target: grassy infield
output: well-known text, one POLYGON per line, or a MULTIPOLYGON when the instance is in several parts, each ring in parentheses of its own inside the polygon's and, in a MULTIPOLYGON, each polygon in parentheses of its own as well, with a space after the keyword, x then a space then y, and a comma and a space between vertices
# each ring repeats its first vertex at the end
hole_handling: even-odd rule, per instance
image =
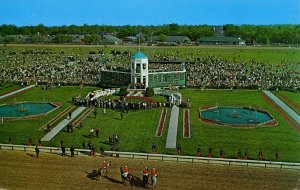
MULTIPOLYGON (((189 97, 192 103, 190 115, 191 115, 191 139, 182 139, 182 109, 180 113, 178 131, 178 141, 181 145, 183 155, 195 155, 198 143, 200 144, 203 154, 207 155, 209 145, 213 148, 213 156, 218 157, 220 147, 224 147, 225 157, 235 157, 238 149, 245 150, 243 149, 248 148, 250 158, 256 159, 259 147, 263 150, 264 158, 268 160, 274 160, 275 156, 275 150, 279 152, 280 160, 287 161, 300 161, 300 140, 299 136, 276 111, 262 99, 261 92, 255 91, 244 91, 240 90, 231 92, 224 90, 208 90, 202 91, 194 89, 186 89, 181 91, 184 98, 189 97), (243 129, 211 125, 202 123, 199 119, 198 114, 198 108, 202 106, 217 104, 219 105, 238 106, 247 106, 258 107, 269 111, 278 121, 279 125, 275 127, 267 128, 243 129)), ((90 139, 98 151, 101 143, 105 150, 111 149, 107 143, 109 135, 118 134, 121 140, 119 147, 120 151, 150 152, 152 143, 155 142, 158 148, 159 153, 175 154, 175 150, 169 150, 164 148, 168 127, 170 110, 169 108, 165 127, 162 138, 156 138, 155 133, 159 120, 161 109, 157 108, 152 110, 130 111, 121 121, 119 112, 108 110, 106 115, 104 115, 102 109, 98 109, 98 114, 95 120, 91 114, 84 122, 84 127, 81 129, 77 129, 72 133, 61 132, 50 143, 44 144, 47 146, 58 146, 61 139, 64 139, 66 146, 74 145, 79 148, 84 140, 87 143, 90 139), (88 132, 90 128, 100 128, 100 139, 95 138, 91 140, 88 136, 88 132)), ((55 88, 51 91, 44 91, 37 87, 24 94, 0 102, 1 103, 10 102, 15 100, 20 101, 49 101, 62 103, 62 106, 48 115, 40 119, 8 122, 0 126, 0 142, 6 143, 10 134, 15 144, 26 144, 29 137, 33 138, 35 143, 37 139, 42 137, 45 133, 37 130, 44 124, 67 107, 70 103, 71 97, 80 93, 84 95, 97 88, 87 87, 80 89, 77 87, 69 87, 55 88)), ((292 62, 297 55, 296 50, 260 49, 258 50, 269 54, 272 50, 274 57, 270 56, 270 59, 274 58, 274 62, 279 62, 277 53, 284 55, 289 53, 292 62)), ((237 51, 237 49, 226 48, 222 49, 210 48, 205 51, 221 56, 225 52, 237 51)), ((246 60, 257 54, 258 49, 243 49, 241 55, 246 60)), ((300 105, 299 98, 299 94, 286 92, 280 92, 297 104, 300 105)))

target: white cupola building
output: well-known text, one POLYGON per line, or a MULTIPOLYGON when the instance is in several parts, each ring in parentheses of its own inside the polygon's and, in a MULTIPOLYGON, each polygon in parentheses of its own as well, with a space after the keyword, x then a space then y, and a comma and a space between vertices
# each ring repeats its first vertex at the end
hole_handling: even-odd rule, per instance
POLYGON ((139 51, 133 55, 131 59, 131 83, 135 85, 136 87, 136 83, 138 86, 142 86, 145 88, 149 87, 148 86, 149 81, 148 74, 148 57, 145 55, 140 51, 139 51))

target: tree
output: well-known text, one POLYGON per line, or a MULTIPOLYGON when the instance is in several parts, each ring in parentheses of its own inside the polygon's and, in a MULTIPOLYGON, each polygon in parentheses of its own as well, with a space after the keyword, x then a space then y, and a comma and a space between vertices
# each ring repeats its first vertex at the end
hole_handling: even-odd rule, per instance
POLYGON ((153 97, 154 95, 154 89, 150 87, 147 87, 145 92, 145 96, 148 97, 153 97))
POLYGON ((121 96, 126 96, 127 94, 127 87, 126 86, 122 86, 120 89, 119 94, 121 96))
POLYGON ((101 39, 99 35, 95 34, 90 34, 92 35, 88 34, 86 35, 85 35, 83 40, 84 40, 86 44, 98 44, 99 43, 101 39))
POLYGON ((26 40, 30 43, 39 43, 44 42, 44 38, 42 36, 38 35, 30 35, 26 40))
POLYGON ((167 40, 167 36, 163 34, 160 34, 159 37, 159 41, 164 42, 168 41, 167 40))
POLYGON ((3 40, 4 44, 11 43, 11 42, 15 42, 16 39, 14 37, 6 36, 5 36, 3 40))
POLYGON ((72 36, 70 36, 63 34, 58 34, 53 38, 53 42, 56 43, 70 43, 72 40, 72 36))

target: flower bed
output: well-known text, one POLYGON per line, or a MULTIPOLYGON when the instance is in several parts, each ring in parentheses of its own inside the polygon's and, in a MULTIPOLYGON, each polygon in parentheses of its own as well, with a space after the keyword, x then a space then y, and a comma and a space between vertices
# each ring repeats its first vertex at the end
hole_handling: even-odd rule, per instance
POLYGON ((162 134, 165 124, 166 117, 167 113, 167 109, 165 108, 163 109, 162 110, 160 119, 156 132, 156 137, 161 137, 162 135, 162 134))
MULTIPOLYGON (((30 88, 25 90, 24 90, 17 93, 13 94, 10 96, 8 96, 0 100, 6 100, 7 99, 16 97, 24 93, 29 91, 30 90, 34 88, 30 88)), ((6 94, 10 93, 9 91, 8 93, 4 93, 6 94)), ((18 90, 20 89, 15 89, 18 90)))
POLYGON ((6 94, 8 94, 12 92, 20 89, 21 88, 14 88, 12 89, 11 89, 7 91, 0 94, 0 96, 2 96, 6 94))
POLYGON ((138 99, 145 102, 150 103, 155 103, 155 102, 152 98, 148 97, 134 96, 126 96, 124 97, 126 100, 133 99, 138 99))
POLYGON ((76 127, 80 122, 81 121, 82 121, 87 117, 90 112, 91 114, 91 110, 92 112, 94 108, 92 107, 91 107, 81 115, 76 121, 72 123, 72 126, 76 127))
POLYGON ((189 113, 189 109, 185 109, 184 111, 183 120, 183 137, 186 138, 190 138, 191 134, 190 136, 190 120, 189 113))
POLYGON ((283 99, 290 105, 298 112, 300 112, 300 106, 296 104, 285 96, 284 95, 280 95, 281 98, 283 99))
MULTIPOLYGON (((57 115, 49 121, 38 130, 44 130, 46 129, 48 124, 51 125, 58 120, 66 113, 74 108, 74 106, 70 106, 68 107, 59 114, 57 115)), ((56 102, 54 105, 57 104, 56 102)))
POLYGON ((270 104, 283 118, 287 121, 289 125, 293 127, 299 134, 300 132, 300 128, 291 118, 287 116, 285 112, 277 105, 264 94, 262 94, 262 96, 266 102, 270 104))

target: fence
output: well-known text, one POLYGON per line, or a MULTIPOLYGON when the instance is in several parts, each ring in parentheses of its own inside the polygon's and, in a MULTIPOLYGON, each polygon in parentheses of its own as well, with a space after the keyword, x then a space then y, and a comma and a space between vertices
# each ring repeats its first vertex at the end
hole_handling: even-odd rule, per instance
MULTIPOLYGON (((24 151, 35 152, 35 146, 22 145, 4 144, 0 144, 0 150, 11 150, 24 151)), ((40 152, 57 153, 61 153, 61 148, 59 147, 47 147, 39 146, 39 148, 40 152)), ((91 151, 88 149, 75 149, 74 152, 74 154, 78 155, 82 155, 89 154, 91 151)), ((66 148, 66 153, 70 152, 70 148, 66 148)))
POLYGON ((249 160, 234 159, 218 158, 201 157, 187 156, 170 155, 162 154, 151 154, 143 153, 123 152, 109 151, 105 151, 105 153, 111 156, 122 157, 127 158, 138 159, 157 160, 166 161, 185 162, 194 163, 198 163, 217 164, 222 165, 249 166, 254 167, 275 168, 283 168, 296 169, 300 169, 300 163, 282 162, 267 161, 249 160))
MULTIPOLYGON (((196 163, 217 164, 221 165, 238 166, 261 167, 266 168, 277 168, 296 169, 300 169, 300 163, 282 162, 267 161, 249 160, 219 158, 200 157, 186 156, 171 155, 161 154, 156 154, 140 153, 126 152, 108 151, 103 152, 106 156, 126 158, 137 159, 157 160, 166 161, 181 162, 196 163)), ((0 144, 0 150, 13 150, 26 151, 30 151, 35 152, 35 146, 20 145, 6 144, 0 144)), ((61 153, 61 149, 58 147, 39 147, 41 153, 42 152, 57 153, 61 153)), ((75 149, 75 155, 89 155, 91 151, 87 149, 75 149)), ((70 149, 66 147, 66 151, 67 153, 70 149)))

